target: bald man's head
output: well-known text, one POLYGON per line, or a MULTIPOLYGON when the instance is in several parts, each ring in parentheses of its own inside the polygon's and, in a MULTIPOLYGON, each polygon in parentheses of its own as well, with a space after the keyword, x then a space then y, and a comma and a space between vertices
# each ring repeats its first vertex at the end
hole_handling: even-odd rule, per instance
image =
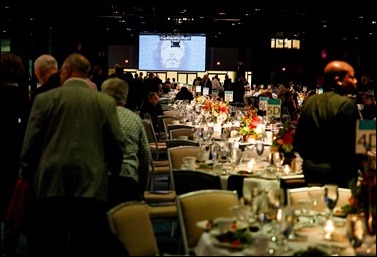
POLYGON ((355 93, 356 89, 357 80, 355 76, 354 68, 348 63, 343 61, 336 60, 330 62, 325 66, 324 73, 324 84, 325 86, 334 90, 342 94, 351 94, 355 93))

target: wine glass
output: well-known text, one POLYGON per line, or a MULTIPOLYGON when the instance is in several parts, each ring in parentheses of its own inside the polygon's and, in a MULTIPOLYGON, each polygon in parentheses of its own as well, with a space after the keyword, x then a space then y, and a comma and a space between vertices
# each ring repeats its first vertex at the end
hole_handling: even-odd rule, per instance
POLYGON ((288 243, 289 242, 289 238, 293 230, 294 226, 296 222, 296 215, 295 217, 293 208, 289 207, 285 207, 283 208, 282 209, 281 216, 278 221, 280 226, 280 231, 281 235, 283 238, 283 245, 282 243, 283 248, 283 252, 286 252, 292 250, 288 243))
POLYGON ((310 199, 313 205, 313 212, 314 210, 313 218, 311 221, 313 224, 317 222, 317 207, 320 200, 323 196, 323 189, 321 184, 313 183, 309 183, 307 187, 307 192, 310 199))
POLYGON ((232 165, 232 170, 235 171, 237 166, 239 165, 241 157, 242 157, 242 150, 238 148, 232 148, 228 159, 229 161, 232 165))
POLYGON ((354 248, 355 249, 361 246, 366 236, 366 224, 365 217, 361 215, 357 214, 349 214, 348 216, 347 214, 346 227, 346 233, 349 240, 351 244, 354 248))
POLYGON ((218 161, 220 153, 221 153, 221 149, 219 145, 220 144, 214 143, 211 146, 211 150, 212 160, 215 164, 218 161))
POLYGON ((324 199, 326 204, 330 211, 329 217, 330 221, 333 217, 333 211, 337 203, 339 197, 338 186, 339 185, 331 184, 326 184, 324 187, 324 199))
POLYGON ((271 224, 272 228, 270 232, 271 232, 272 236, 271 234, 270 240, 274 242, 277 241, 279 235, 278 234, 279 230, 277 226, 278 224, 281 220, 282 211, 285 206, 285 194, 283 189, 281 188, 277 188, 275 189, 271 189, 268 194, 269 196, 270 208, 269 215, 271 219, 271 224))
POLYGON ((258 162, 261 162, 263 151, 264 153, 264 144, 263 142, 258 140, 255 144, 256 154, 257 152, 258 158, 258 162))
POLYGON ((272 155, 273 161, 277 169, 277 170, 278 175, 281 171, 282 173, 282 165, 284 161, 284 154, 282 152, 276 151, 278 152, 272 152, 272 155))

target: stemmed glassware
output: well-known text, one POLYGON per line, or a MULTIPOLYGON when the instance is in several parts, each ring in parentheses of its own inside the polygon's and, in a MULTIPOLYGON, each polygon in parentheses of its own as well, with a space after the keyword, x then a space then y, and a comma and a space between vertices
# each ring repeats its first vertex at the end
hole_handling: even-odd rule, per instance
POLYGON ((283 237, 283 252, 286 252, 291 250, 288 243, 289 242, 289 238, 293 230, 294 226, 296 222, 296 217, 294 213, 294 210, 290 207, 284 207, 282 210, 281 217, 279 221, 280 228, 280 232, 283 237))
POLYGON ((230 154, 228 158, 229 161, 232 165, 232 170, 235 171, 237 166, 239 165, 240 160, 242 156, 242 150, 238 148, 232 148, 230 154))
POLYGON ((261 162, 262 158, 262 155, 264 151, 264 143, 262 141, 258 140, 257 142, 256 140, 255 146, 256 152, 258 156, 258 162, 261 162))
POLYGON ((350 214, 347 216, 346 225, 346 233, 349 240, 351 244, 354 248, 355 249, 361 246, 366 236, 366 224, 365 217, 361 215, 357 214, 350 214))
POLYGON ((211 146, 211 150, 212 160, 215 164, 218 160, 219 156, 221 152, 221 149, 219 145, 220 144, 214 143, 211 146))
POLYGON ((326 184, 324 187, 324 199, 326 204, 330 211, 329 220, 332 220, 333 216, 333 211, 337 203, 339 197, 338 186, 339 185, 333 184, 326 184))
POLYGON ((206 130, 205 128, 202 136, 202 139, 209 144, 211 144, 212 137, 213 131, 213 127, 207 127, 206 130))
POLYGON ((309 183, 307 187, 307 192, 310 199, 313 205, 313 212, 314 210, 313 218, 311 221, 313 224, 317 222, 317 206, 320 200, 323 196, 323 188, 321 184, 313 183, 309 183))
POLYGON ((272 155, 273 161, 277 169, 277 174, 281 173, 282 171, 282 165, 284 161, 284 154, 282 152, 276 151, 278 152, 272 152, 272 155))
POLYGON ((274 242, 278 239, 278 232, 279 230, 277 226, 280 221, 281 223, 282 212, 285 206, 285 197, 284 190, 281 188, 276 188, 278 189, 273 189, 271 190, 269 195, 271 195, 272 196, 270 200, 271 201, 270 206, 270 216, 272 219, 272 229, 271 231, 272 235, 269 239, 274 242))

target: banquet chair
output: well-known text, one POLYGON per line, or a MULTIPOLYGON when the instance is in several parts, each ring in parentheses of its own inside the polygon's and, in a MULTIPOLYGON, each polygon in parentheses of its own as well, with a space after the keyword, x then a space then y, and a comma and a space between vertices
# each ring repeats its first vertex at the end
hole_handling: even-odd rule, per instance
POLYGON ((170 137, 169 136, 168 127, 168 125, 170 125, 174 122, 172 121, 178 120, 179 122, 180 118, 174 116, 168 115, 162 115, 162 121, 164 129, 164 131, 166 134, 166 138, 170 137))
MULTIPOLYGON (((308 187, 299 187, 301 188, 297 188, 287 189, 287 203, 288 205, 293 207, 294 208, 300 208, 299 202, 303 200, 310 200, 307 191, 308 191, 308 187)), ((350 189, 346 188, 338 188, 339 197, 337 202, 336 207, 342 207, 348 204, 349 204, 349 199, 352 195, 352 193, 350 189)), ((327 205, 326 205, 324 200, 324 196, 322 196, 322 200, 319 201, 317 206, 316 207, 316 211, 321 212, 326 211, 327 209, 327 205)), ((323 187, 317 190, 319 190, 323 191, 323 187)))
POLYGON ((243 182, 246 177, 247 176, 236 174, 232 174, 228 176, 227 183, 227 190, 233 191, 236 190, 239 198, 243 197, 243 182))
POLYGON ((164 111, 163 112, 164 116, 165 115, 177 117, 181 117, 182 116, 180 112, 177 110, 166 110, 164 111))
POLYGON ((181 139, 182 135, 183 136, 187 137, 187 139, 190 139, 194 133, 194 128, 190 126, 191 127, 184 127, 175 129, 171 129, 170 126, 174 126, 175 125, 170 125, 169 128, 169 134, 170 132, 169 138, 172 139, 181 139))
POLYGON ((182 169, 174 169, 172 174, 173 178, 175 191, 177 195, 181 195, 189 192, 207 189, 222 189, 220 175, 196 170, 182 169))
POLYGON ((172 120, 170 121, 171 123, 173 119, 174 120, 179 120, 179 119, 173 116, 163 115, 159 115, 158 114, 157 119, 159 130, 158 132, 159 136, 159 141, 164 140, 166 140, 168 137, 168 135, 165 129, 165 125, 164 120, 166 117, 168 120, 172 120))
POLYGON ((154 162, 158 162, 156 161, 152 161, 151 163, 149 172, 148 177, 148 182, 145 190, 143 195, 145 203, 158 203, 175 202, 176 192, 172 190, 168 190, 170 187, 170 173, 168 164, 168 162, 166 167, 155 167, 154 162), (167 177, 167 182, 166 190, 155 190, 154 184, 156 183, 157 176, 158 177, 163 177, 161 176, 167 177), (158 168, 164 168, 164 170, 159 173, 155 170, 158 168))
POLYGON ((161 104, 161 107, 163 111, 174 110, 175 110, 174 106, 172 106, 168 104, 161 104))
POLYGON ((166 142, 167 149, 174 147, 183 146, 199 146, 199 142, 191 140, 181 139, 167 139, 166 142))
POLYGON ((199 146, 179 146, 177 147, 167 148, 168 156, 169 166, 171 182, 170 180, 170 188, 171 190, 175 190, 174 185, 174 178, 172 175, 174 169, 181 169, 183 161, 183 157, 191 156, 197 158, 199 154, 201 151, 201 147, 199 146))
POLYGON ((153 125, 151 121, 146 119, 143 119, 142 122, 143 125, 147 136, 149 148, 150 148, 151 152, 154 156, 154 160, 159 160, 160 154, 161 153, 166 153, 167 151, 165 142, 159 142, 157 138, 157 135, 154 130, 153 125))
MULTIPOLYGON (((184 124, 169 124, 167 125, 167 129, 166 131, 168 134, 169 139, 175 139, 171 137, 171 131, 173 130, 182 129, 186 129, 191 131, 188 136, 189 136, 195 133, 194 129, 196 129, 192 126, 184 124)), ((186 135, 187 135, 187 133, 183 134, 186 135)))
POLYGON ((213 220, 220 217, 232 217, 230 210, 230 208, 239 204, 239 200, 236 191, 220 190, 211 189, 213 190, 202 190, 191 192, 177 196, 177 204, 179 224, 180 227, 183 247, 183 254, 192 255, 194 247, 196 246, 204 229, 200 228, 196 225, 198 221, 207 220, 213 220))
POLYGON ((124 202, 107 211, 107 215, 111 231, 115 234, 122 243, 130 256, 155 256, 159 255, 159 251, 156 237, 155 236, 153 226, 150 217, 148 206, 142 202, 124 202))
POLYGON ((151 161, 149 169, 147 185, 146 189, 149 190, 153 191, 156 183, 158 182, 165 181, 168 185, 170 182, 170 172, 169 161, 167 160, 151 160, 151 161))
POLYGON ((266 192, 266 193, 270 200, 273 200, 271 199, 272 197, 273 191, 280 188, 280 184, 278 180, 276 179, 257 178, 251 177, 245 177, 243 181, 243 191, 242 195, 246 203, 250 203, 251 200, 252 202, 253 197, 259 194, 263 191, 266 192))

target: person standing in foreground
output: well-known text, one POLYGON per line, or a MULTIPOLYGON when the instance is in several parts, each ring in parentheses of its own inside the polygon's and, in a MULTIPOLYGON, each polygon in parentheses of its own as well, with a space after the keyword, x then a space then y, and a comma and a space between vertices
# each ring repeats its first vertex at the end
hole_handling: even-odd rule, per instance
POLYGON ((314 95, 307 99, 302 107, 296 130, 293 144, 296 150, 303 159, 303 171, 306 183, 331 183, 336 184, 340 187, 344 187, 348 188, 350 182, 353 178, 357 178, 357 156, 355 152, 356 126, 356 120, 360 118, 355 101, 347 97, 348 94, 355 94, 357 81, 353 67, 349 63, 342 61, 336 60, 330 62, 325 66, 323 88, 328 89, 326 93, 314 95))
MULTIPOLYGON (((13 53, 1 53, 0 86, 0 116, 1 120, 0 131, 0 148, 1 152, 0 159, 0 223, 3 228, 0 234, 4 240, 9 241, 5 234, 8 229, 8 224, 6 224, 7 209, 11 200, 17 181, 19 166, 19 160, 24 132, 24 124, 26 121, 25 109, 28 104, 28 99, 24 93, 24 88, 27 88, 27 77, 24 65, 20 56, 13 53)), ((1 239, 0 250, 1 257, 6 251, 8 255, 10 246, 8 242, 3 244, 3 239, 1 239)))
POLYGON ((35 91, 33 95, 33 99, 34 99, 36 95, 57 87, 60 86, 60 74, 58 71, 58 63, 56 59, 52 56, 47 54, 43 54, 36 59, 34 63, 34 73, 39 82, 40 86, 35 89, 35 91))
POLYGON ((119 78, 109 78, 102 83, 101 88, 102 92, 111 96, 117 101, 117 111, 123 135, 123 138, 127 145, 127 148, 125 152, 121 171, 119 175, 111 177, 111 183, 109 187, 109 203, 111 207, 113 207, 125 201, 141 201, 147 182, 149 165, 152 159, 147 137, 146 133, 140 118, 135 112, 125 107, 128 98, 129 86, 127 82, 119 78))
POLYGON ((71 54, 66 59, 63 64, 60 76, 62 86, 36 96, 32 107, 23 145, 20 162, 20 175, 33 185, 35 201, 33 208, 33 228, 30 236, 32 256, 91 256, 104 254, 106 244, 108 227, 106 216, 107 206, 107 180, 108 172, 119 173, 123 157, 124 145, 116 110, 116 104, 113 98, 88 87, 86 79, 90 70, 90 62, 80 54, 71 54))

